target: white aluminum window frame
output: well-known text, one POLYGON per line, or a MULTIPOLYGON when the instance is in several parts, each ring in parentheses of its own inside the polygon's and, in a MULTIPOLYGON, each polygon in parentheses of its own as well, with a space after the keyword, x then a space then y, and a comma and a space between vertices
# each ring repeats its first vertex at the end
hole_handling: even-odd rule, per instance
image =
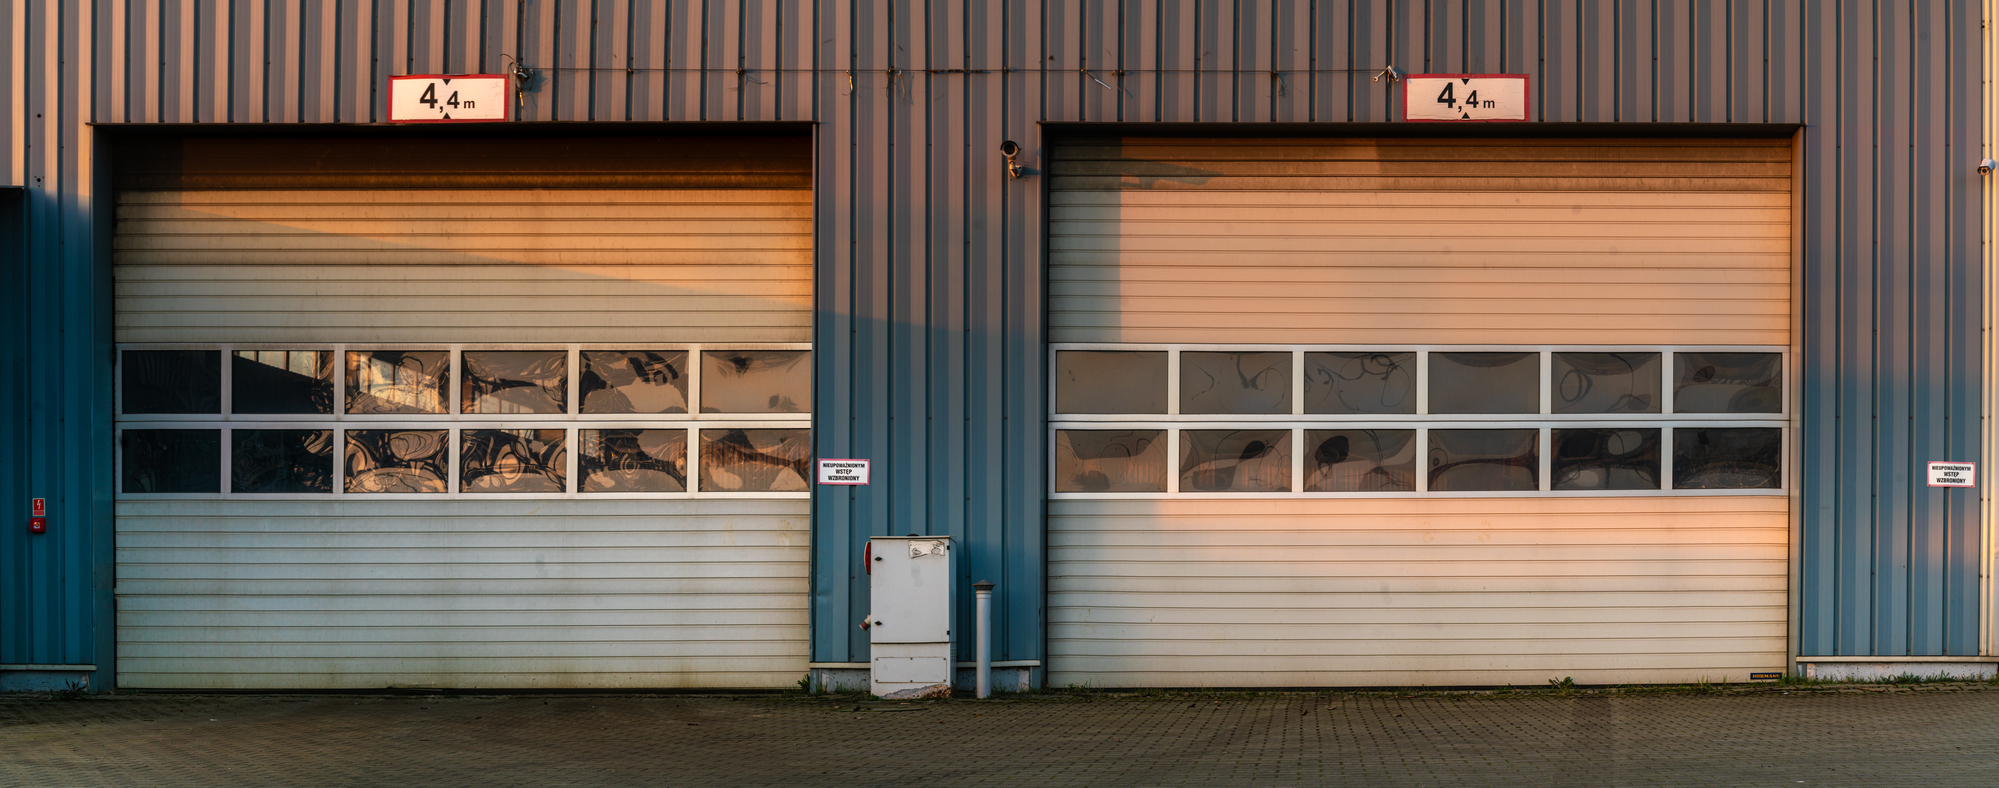
POLYGON ((116 345, 119 365, 114 374, 114 469, 117 500, 383 500, 567 500, 810 499, 812 478, 803 491, 736 492, 700 491, 700 432, 705 429, 811 429, 813 413, 700 413, 702 351, 767 350, 812 351, 811 343, 366 343, 133 343, 116 345), (680 492, 579 492, 580 432, 587 429, 677 429, 686 430, 688 490, 680 492), (661 414, 627 413, 581 413, 579 354, 583 351, 687 351, 690 412, 661 414), (485 350, 564 351, 568 362, 566 412, 558 414, 461 414, 463 352, 485 350), (461 447, 465 429, 564 430, 566 474, 562 492, 461 492, 461 447), (346 353, 371 350, 448 351, 449 384, 447 413, 346 414, 346 353), (439 493, 358 493, 345 491, 346 434, 349 430, 443 430, 447 432, 447 491, 439 493), (333 491, 326 493, 240 493, 232 490, 233 431, 237 429, 331 430, 333 434, 333 491), (333 352, 333 410, 331 414, 233 414, 233 353, 253 350, 328 351, 333 352), (195 350, 221 353, 220 414, 128 414, 123 411, 124 351, 195 350), (129 429, 220 430, 220 493, 141 493, 124 491, 124 432, 129 429))
POLYGON ((1791 347, 1761 345, 1274 345, 1162 343, 1050 343, 1047 360, 1048 404, 1046 496, 1051 500, 1195 499, 1212 500, 1323 498, 1440 498, 1788 496, 1794 484, 1792 391, 1796 383, 1791 347), (1304 492, 1304 431, 1315 429, 1415 429, 1416 491, 1387 492, 1304 492), (1182 431, 1191 429, 1289 429, 1291 433, 1291 489, 1287 492, 1183 492, 1178 489, 1182 431), (1167 352, 1167 414, 1066 414, 1054 412, 1059 352, 1073 350, 1167 352), (1179 372, 1181 352, 1291 352, 1291 414, 1180 414, 1179 372), (1404 414, 1305 414, 1303 360, 1311 352, 1407 352, 1416 354, 1415 412, 1404 414), (1429 354, 1435 352, 1533 352, 1540 355, 1538 414, 1429 414, 1429 354), (1056 433, 1063 430, 1119 430, 1165 430, 1167 471, 1165 492, 1057 492, 1056 433), (1430 491, 1426 465, 1432 429, 1537 429, 1537 491, 1430 491), (1636 490, 1552 490, 1552 431, 1567 428, 1660 429, 1660 488, 1636 490), (1660 413, 1553 414, 1552 354, 1565 352, 1661 354, 1660 413), (1673 404, 1675 354, 1699 352, 1776 354, 1780 357, 1783 411, 1776 413, 1675 413, 1673 404), (1779 487, 1748 489, 1674 489, 1673 484, 1674 433, 1678 428, 1778 428, 1780 439, 1779 487))

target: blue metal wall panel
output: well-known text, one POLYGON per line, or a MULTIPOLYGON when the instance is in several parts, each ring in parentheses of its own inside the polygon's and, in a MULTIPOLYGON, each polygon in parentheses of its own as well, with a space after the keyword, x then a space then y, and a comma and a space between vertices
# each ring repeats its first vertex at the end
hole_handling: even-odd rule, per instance
POLYGON ((1375 71, 1502 71, 1532 75, 1537 121, 1797 123, 1802 227, 1800 650, 1806 654, 1969 654, 1977 649, 1977 499, 1922 487, 1917 462, 1979 455, 1980 180, 1973 171, 1981 123, 1979 4, 1970 1, 1804 3, 1793 0, 1171 0, 1161 3, 1108 0, 431 0, 352 3, 192 0, 159 12, 144 2, 25 0, 26 50, 5 53, 27 90, 7 97, 9 146, 20 149, 33 247, 25 276, 39 312, 17 345, 36 374, 5 389, 17 426, 4 448, 13 483, 59 501, 60 533, 7 556, 37 570, 1 604, 0 644, 48 643, 32 659, 109 663, 109 425, 101 213, 87 123, 377 123, 389 75, 428 70, 499 72, 512 57, 541 72, 521 116, 535 121, 818 121, 818 438, 821 454, 875 457, 882 464, 876 486, 823 494, 815 504, 814 659, 862 660, 867 645, 853 625, 868 606, 857 552, 870 533, 952 533, 968 540, 967 578, 1000 581, 1002 660, 1041 656, 1044 383, 1041 180, 1000 178, 996 145, 1005 137, 1021 142, 1030 171, 1042 160, 1042 121, 1209 122, 1391 122, 1400 91, 1375 71))
MULTIPOLYGON (((0 456, 12 460, 27 456, 30 327, 26 252, 24 188, 0 185, 0 456)), ((32 596, 48 579, 31 570, 35 538, 16 522, 25 515, 31 498, 28 463, 12 461, 0 463, 0 530, 0 664, 27 663, 31 648, 32 596)))

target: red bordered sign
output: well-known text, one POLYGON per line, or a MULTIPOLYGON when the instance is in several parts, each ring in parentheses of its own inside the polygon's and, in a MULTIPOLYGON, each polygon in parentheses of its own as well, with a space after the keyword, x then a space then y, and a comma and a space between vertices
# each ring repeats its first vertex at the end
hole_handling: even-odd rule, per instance
POLYGON ((1404 120, 1412 122, 1523 122, 1528 120, 1529 76, 1522 74, 1422 74, 1405 76, 1402 80, 1404 120))
POLYGON ((503 122, 511 119, 510 77, 504 75, 417 75, 390 77, 388 120, 395 123, 503 122))

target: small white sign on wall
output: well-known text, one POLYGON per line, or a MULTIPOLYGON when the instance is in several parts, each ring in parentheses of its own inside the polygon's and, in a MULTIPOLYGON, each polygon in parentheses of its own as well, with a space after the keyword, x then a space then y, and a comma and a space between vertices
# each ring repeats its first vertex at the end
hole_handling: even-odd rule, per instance
POLYGON ((1524 75, 1502 74, 1415 74, 1402 79, 1404 120, 1419 122, 1519 122, 1528 120, 1528 77, 1524 75))
POLYGON ((509 120, 512 103, 509 88, 509 78, 505 75, 413 75, 390 78, 388 121, 396 123, 451 122, 492 122, 509 120))
POLYGON ((1976 463, 1962 462, 1932 461, 1927 464, 1928 487, 1976 487, 1976 463))
POLYGON ((818 483, 824 485, 837 485, 864 486, 869 484, 870 472, 870 461, 866 459, 818 459, 818 483))

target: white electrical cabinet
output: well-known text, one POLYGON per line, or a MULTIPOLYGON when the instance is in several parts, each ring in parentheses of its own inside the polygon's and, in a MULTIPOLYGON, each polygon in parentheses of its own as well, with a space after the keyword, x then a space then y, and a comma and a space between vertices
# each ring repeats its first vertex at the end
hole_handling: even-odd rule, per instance
POLYGON ((883 697, 948 697, 954 673, 955 592, 956 555, 950 536, 902 537, 872 536, 868 554, 872 610, 867 620, 871 644, 871 694, 883 697))

